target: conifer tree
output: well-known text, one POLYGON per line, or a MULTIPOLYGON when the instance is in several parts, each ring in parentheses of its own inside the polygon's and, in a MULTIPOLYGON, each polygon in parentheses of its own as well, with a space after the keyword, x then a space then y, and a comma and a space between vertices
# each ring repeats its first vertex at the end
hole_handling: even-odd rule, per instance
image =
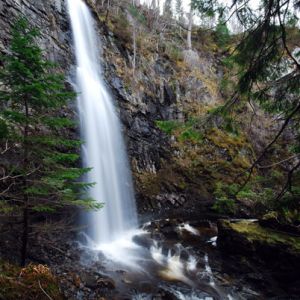
POLYGON ((172 18, 173 13, 172 12, 172 0, 165 0, 164 4, 163 13, 165 17, 169 19, 172 18))
POLYGON ((26 18, 20 18, 15 24, 12 31, 12 38, 9 53, 1 58, 3 67, 0 71, 0 103, 2 107, 0 118, 0 134, 7 150, 1 152, 7 156, 9 163, 4 167, 5 173, 0 181, 2 192, 0 192, 0 208, 21 216, 23 224, 21 258, 21 265, 26 263, 28 239, 30 224, 30 216, 35 213, 43 213, 52 212, 67 205, 77 205, 89 208, 100 208, 92 199, 85 199, 83 193, 91 184, 82 183, 79 179, 89 170, 76 167, 79 156, 75 152, 82 142, 67 137, 67 129, 74 127, 74 122, 63 115, 62 111, 67 108, 68 102, 74 99, 75 94, 67 90, 63 76, 55 71, 55 65, 45 60, 42 51, 36 42, 40 35, 38 30, 30 25, 26 18))
POLYGON ((179 20, 181 20, 183 17, 183 13, 182 0, 176 0, 176 13, 179 20))

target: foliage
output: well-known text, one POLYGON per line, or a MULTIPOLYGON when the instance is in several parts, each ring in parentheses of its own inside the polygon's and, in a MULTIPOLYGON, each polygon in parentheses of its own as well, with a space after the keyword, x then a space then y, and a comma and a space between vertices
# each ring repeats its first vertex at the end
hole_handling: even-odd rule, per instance
POLYGON ((191 141, 197 143, 197 142, 199 143, 203 140, 203 136, 200 132, 196 130, 191 127, 187 127, 180 133, 179 137, 179 141, 191 141))
POLYGON ((173 13, 172 12, 172 0, 165 0, 164 2, 163 13, 165 17, 170 18, 171 18, 173 13))
POLYGON ((73 167, 80 156, 73 152, 82 142, 64 137, 57 137, 57 130, 64 128, 70 128, 74 126, 73 122, 65 117, 59 117, 61 108, 74 98, 74 93, 66 90, 63 76, 55 73, 53 64, 43 60, 42 53, 36 43, 39 33, 36 29, 31 27, 25 19, 19 19, 13 30, 13 37, 11 47, 11 53, 3 58, 5 67, 0 71, 0 76, 3 86, 0 92, 0 98, 5 107, 1 112, 3 120, 7 123, 9 135, 8 140, 12 144, 16 142, 20 143, 23 162, 15 163, 14 174, 24 176, 30 181, 23 191, 32 199, 30 206, 34 210, 36 198, 39 204, 60 206, 76 199, 80 199, 79 193, 86 185, 82 182, 76 180, 84 175, 89 170, 73 167), (59 203, 54 199, 60 199, 59 203))
POLYGON ((283 223, 298 223, 300 220, 299 198, 300 194, 300 190, 296 187, 293 188, 291 192, 286 193, 281 199, 276 199, 276 191, 281 182, 284 174, 282 172, 276 171, 266 177, 257 176, 245 186, 238 184, 226 184, 218 181, 213 192, 216 199, 216 203, 213 207, 216 211, 226 213, 233 213, 234 211, 231 207, 235 201, 237 201, 253 208, 256 215, 262 217, 269 214, 276 214, 276 219, 283 223))
POLYGON ((2 145, 10 145, 4 153, 6 157, 12 154, 16 157, 10 164, 5 166, 7 176, 6 180, 1 180, 2 186, 4 190, 1 194, 1 201, 23 210, 24 220, 24 230, 23 243, 27 243, 29 215, 30 211, 43 212, 51 212, 66 205, 76 205, 99 208, 95 201, 85 196, 85 191, 92 185, 79 180, 90 170, 76 167, 79 157, 76 152, 81 143, 68 137, 63 130, 74 127, 73 122, 61 114, 62 109, 66 109, 69 102, 74 99, 75 94, 65 87, 63 75, 56 72, 54 63, 44 60, 42 51, 37 44, 37 40, 40 36, 39 31, 30 25, 26 19, 20 18, 13 27, 10 51, 6 56, 1 57, 4 66, 0 71, 0 82, 2 83, 0 91, 0 99, 2 107, 1 118, 6 125, 6 131, 2 130, 6 136, 6 141, 2 141, 2 145))
POLYGON ((215 29, 215 36, 217 45, 221 48, 225 48, 230 40, 230 34, 227 25, 223 19, 219 19, 218 23, 215 29))
POLYGON ((192 120, 189 120, 189 121, 185 123, 181 123, 173 120, 168 120, 166 121, 156 121, 156 126, 158 127, 164 132, 170 135, 171 135, 175 134, 179 141, 186 142, 186 141, 195 142, 193 143, 201 142, 203 138, 203 135, 199 131, 194 128, 194 124, 192 120))
POLYGON ((216 15, 217 14, 221 14, 223 9, 222 5, 216 0, 192 0, 192 3, 193 9, 197 10, 202 14, 211 17, 216 15))
POLYGON ((171 133, 181 125, 177 122, 172 120, 168 120, 166 121, 156 121, 156 126, 162 130, 164 132, 168 134, 173 134, 171 133))
MULTIPOLYGON (((223 83, 224 93, 228 94, 229 85, 234 96, 228 100, 227 111, 235 109, 237 105, 248 105, 251 101, 269 113, 279 115, 283 121, 273 139, 258 156, 249 169, 248 181, 254 170, 283 134, 288 130, 292 131, 294 136, 291 147, 295 149, 299 149, 300 135, 300 101, 300 63, 295 49, 296 45, 293 41, 299 37, 297 10, 299 8, 293 1, 289 0, 283 3, 279 0, 271 1, 261 1, 258 10, 253 10, 250 6, 250 2, 239 3, 233 0, 231 6, 226 8, 222 2, 206 0, 193 0, 193 6, 201 13, 212 14, 219 13, 222 19, 229 19, 233 16, 237 17, 244 32, 237 36, 237 44, 230 56, 224 63, 228 73, 223 83)), ((284 185, 275 198, 278 199, 284 197, 285 193, 293 193, 292 189, 298 187, 299 181, 294 179, 300 167, 300 162, 295 159, 285 174, 284 185)), ((220 21, 217 26, 220 34, 227 34, 220 21)))
POLYGON ((232 199, 225 198, 221 197, 223 198, 217 198, 213 206, 212 207, 213 210, 220 214, 232 215, 233 214, 236 212, 236 208, 237 208, 235 201, 232 199))
POLYGON ((126 16, 126 14, 122 13, 122 15, 117 18, 112 19, 111 22, 113 23, 112 27, 112 31, 113 31, 116 37, 116 41, 118 42, 122 42, 121 41, 128 45, 131 45, 132 39, 132 33, 130 29, 130 24, 126 16))
POLYGON ((135 5, 130 4, 128 8, 129 13, 137 20, 141 23, 141 24, 146 25, 146 20, 145 16, 141 13, 135 5))
POLYGON ((212 207, 213 210, 221 214, 234 214, 236 211, 236 204, 234 199, 233 198, 236 191, 236 185, 225 185, 221 182, 217 182, 216 185, 214 192, 215 199, 215 203, 212 207))

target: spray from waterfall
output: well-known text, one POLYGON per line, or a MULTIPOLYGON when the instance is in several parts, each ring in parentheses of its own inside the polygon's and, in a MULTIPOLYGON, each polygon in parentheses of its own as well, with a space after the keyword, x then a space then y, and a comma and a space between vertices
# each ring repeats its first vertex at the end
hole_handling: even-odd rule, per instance
POLYGON ((78 108, 81 125, 81 135, 84 142, 82 149, 82 155, 84 167, 93 168, 86 177, 87 182, 96 182, 95 186, 89 192, 91 197, 104 204, 104 208, 99 211, 87 213, 83 219, 88 225, 87 234, 94 243, 99 244, 107 243, 122 237, 125 232, 137 226, 137 217, 131 176, 127 157, 121 132, 121 126, 110 93, 106 87, 103 79, 101 67, 99 62, 100 56, 100 44, 95 31, 95 25, 86 4, 81 0, 67 0, 67 6, 69 13, 73 35, 76 60, 76 86, 78 93, 78 108))

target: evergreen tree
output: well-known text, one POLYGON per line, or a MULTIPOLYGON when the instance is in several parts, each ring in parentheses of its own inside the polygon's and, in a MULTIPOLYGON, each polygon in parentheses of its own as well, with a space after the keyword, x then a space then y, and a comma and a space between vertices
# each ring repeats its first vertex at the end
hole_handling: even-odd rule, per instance
POLYGON ((26 262, 30 217, 35 212, 52 212, 67 205, 78 205, 90 208, 99 208, 92 199, 84 199, 84 191, 91 185, 79 181, 80 177, 89 170, 75 167, 79 157, 74 151, 82 144, 78 140, 68 139, 66 129, 74 127, 74 122, 63 115, 62 110, 66 108, 69 101, 74 99, 75 94, 66 89, 63 76, 55 72, 55 65, 45 60, 42 52, 37 43, 40 34, 38 30, 30 25, 26 19, 22 18, 15 23, 12 32, 12 39, 9 53, 1 58, 4 67, 0 70, 0 100, 3 108, 0 117, 0 134, 5 140, 6 150, 1 153, 11 157, 5 161, 12 162, 5 166, 5 174, 0 182, 3 189, 0 202, 0 208, 10 212, 13 211, 22 216, 23 224, 21 259, 22 266, 26 262))
POLYGON ((179 21, 182 21, 183 17, 183 13, 184 13, 183 11, 182 0, 176 0, 176 11, 177 17, 179 21))
POLYGON ((222 48, 226 47, 230 39, 230 35, 226 22, 221 18, 220 18, 217 25, 215 29, 215 33, 216 41, 217 45, 222 48))
POLYGON ((170 19, 171 19, 173 15, 172 8, 172 0, 165 0, 164 5, 163 12, 164 16, 170 19))

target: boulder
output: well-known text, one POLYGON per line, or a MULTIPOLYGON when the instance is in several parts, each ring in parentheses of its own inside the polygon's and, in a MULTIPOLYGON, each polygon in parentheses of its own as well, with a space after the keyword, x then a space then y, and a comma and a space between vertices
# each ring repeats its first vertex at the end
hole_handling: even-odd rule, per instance
POLYGON ((258 221, 252 220, 239 220, 235 221, 229 220, 218 220, 218 232, 219 232, 217 244, 218 248, 223 251, 232 254, 242 255, 265 264, 270 268, 278 273, 280 278, 287 281, 295 279, 299 276, 300 262, 300 237, 292 234, 261 226, 258 221))

